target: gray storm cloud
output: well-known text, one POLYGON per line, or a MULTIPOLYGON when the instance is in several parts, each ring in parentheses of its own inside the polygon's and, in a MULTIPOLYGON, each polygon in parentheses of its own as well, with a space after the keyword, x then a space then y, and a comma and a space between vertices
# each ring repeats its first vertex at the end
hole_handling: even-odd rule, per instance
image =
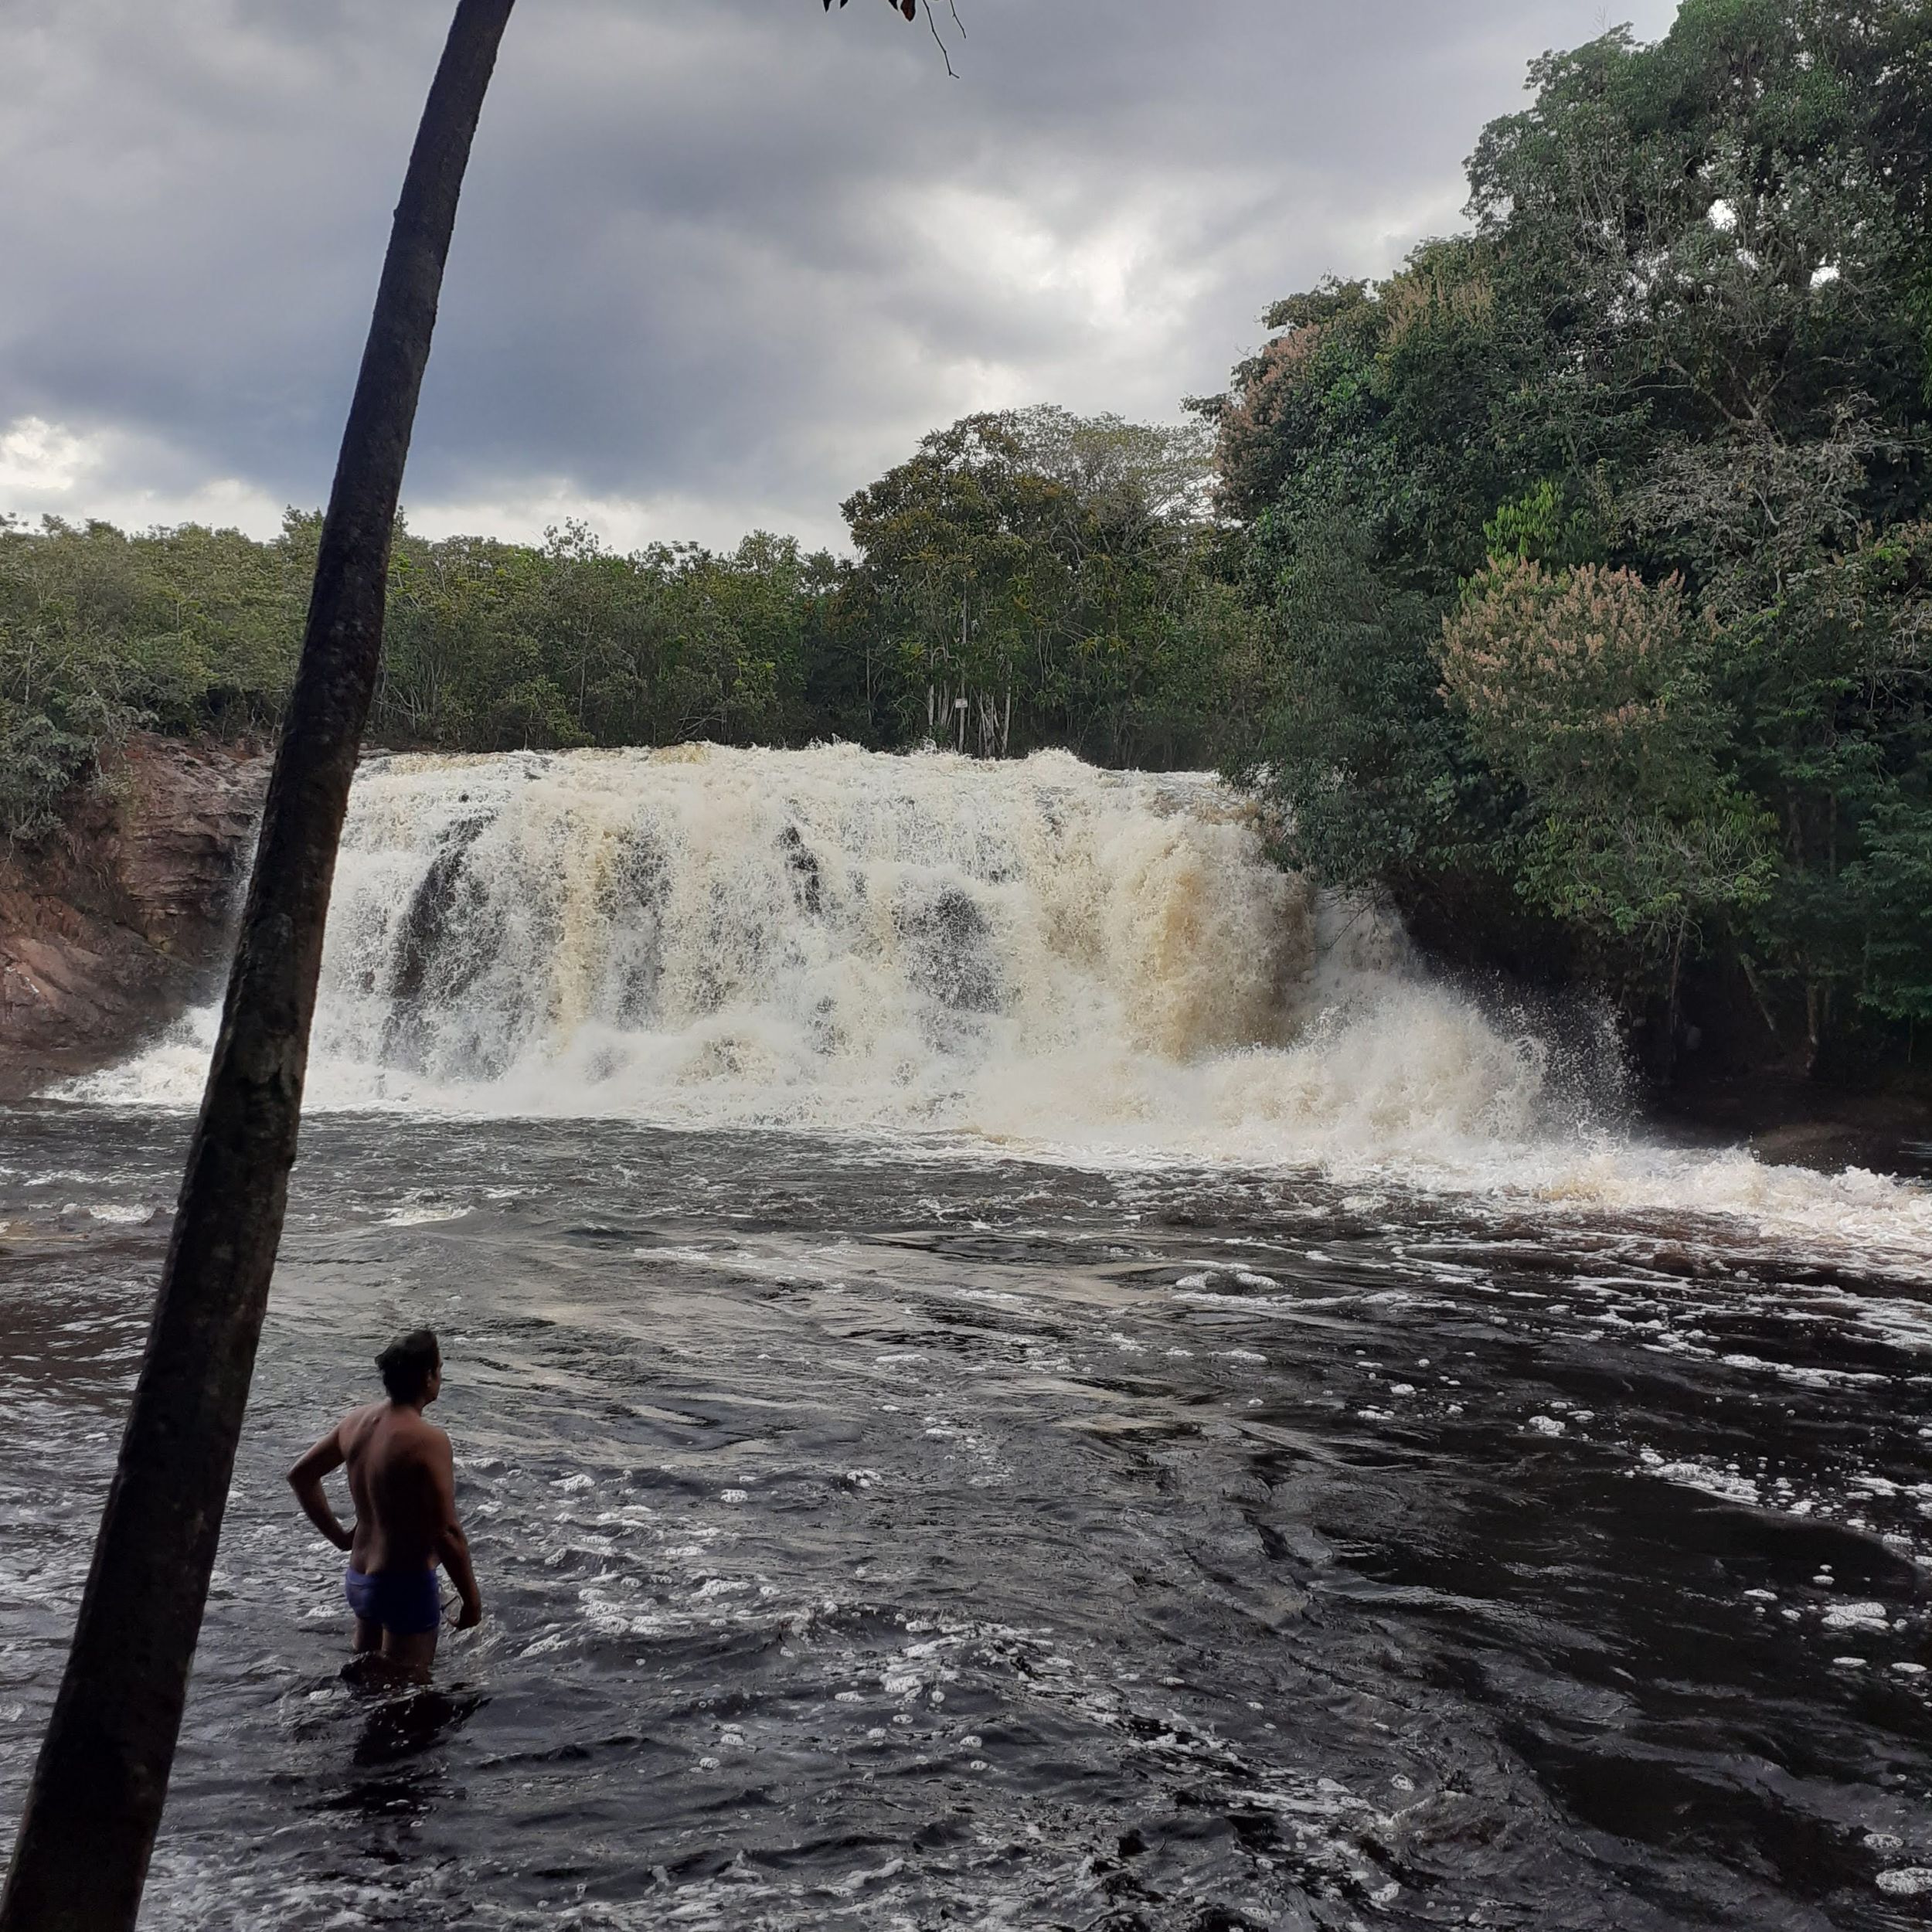
MULTIPOLYGON (((969 410, 1053 400, 1078 409, 1172 417, 1182 394, 1219 388, 1267 301, 1328 271, 1376 273, 1458 219, 1461 161, 1482 121, 1516 103, 1529 59, 1601 30, 1601 0, 963 0, 951 80, 929 37, 871 5, 826 14, 805 0, 524 0, 513 22, 470 176, 406 491, 418 526, 531 535, 559 515, 585 513, 620 541, 687 536, 719 542, 756 523, 835 541, 838 502, 934 427, 969 410)), ((271 524, 280 505, 323 498, 395 190, 449 9, 442 0, 12 0, 0 24, 0 509, 271 524)), ((1670 0, 1628 1, 1613 12, 1652 36, 1668 25, 1670 0)))

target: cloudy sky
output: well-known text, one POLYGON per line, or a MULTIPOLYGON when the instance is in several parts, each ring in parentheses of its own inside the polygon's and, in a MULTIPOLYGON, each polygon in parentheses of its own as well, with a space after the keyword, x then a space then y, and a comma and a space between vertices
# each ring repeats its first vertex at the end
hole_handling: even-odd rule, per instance
MULTIPOLYGON (((405 493, 417 528, 526 537, 578 515, 624 547, 661 537, 727 543, 755 526, 837 543, 839 500, 960 413, 1038 401, 1168 420, 1257 342, 1262 308, 1325 273, 1382 273, 1417 239, 1458 225, 1463 159, 1484 121, 1517 104, 1528 60, 1628 19, 1647 38, 1667 27, 1674 0, 961 0, 951 80, 930 36, 872 0, 825 15, 814 0, 522 0, 512 24, 470 172, 405 493)), ((451 0, 4 0, 0 32, 0 512, 274 528, 283 505, 324 499, 393 202, 451 0)))

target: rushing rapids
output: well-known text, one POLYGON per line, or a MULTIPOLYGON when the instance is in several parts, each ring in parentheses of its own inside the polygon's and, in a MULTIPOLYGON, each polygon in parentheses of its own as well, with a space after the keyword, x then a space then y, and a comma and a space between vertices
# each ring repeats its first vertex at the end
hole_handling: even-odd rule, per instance
MULTIPOLYGON (((376 759, 357 780, 336 883, 309 1074, 309 1110, 613 1119, 691 1129, 759 1127, 957 1138, 1048 1156, 1286 1165, 1617 1212, 1686 1208, 1743 1217, 1763 1231, 1932 1253, 1932 1206, 1923 1194, 1859 1174, 1834 1179, 1658 1147, 1621 1129, 1618 1068, 1607 1028, 1575 1015, 1560 1030, 1435 983, 1409 960, 1398 927, 1368 908, 1335 903, 1272 864, 1254 807, 1209 775, 1103 773, 1058 752, 1015 763, 875 755, 846 746, 784 753, 696 746, 667 750, 376 759)), ((70 1090, 110 1105, 196 1102, 216 1018, 209 1008, 129 1065, 70 1090)))
MULTIPOLYGON (((713 1125, 741 1122, 958 1128, 991 1133, 1126 1128, 1172 1110, 1198 1123, 1217 1096, 1178 1090, 1175 1073, 1285 1045, 1321 1010, 1321 912, 1310 892, 1267 863, 1253 813, 1207 777, 1102 774, 1060 753, 997 766, 950 757, 880 757, 846 747, 787 753, 696 747, 670 751, 382 760, 360 775, 343 844, 315 1043, 314 1100, 325 1107, 395 1102, 502 1113, 600 1114, 713 1125)), ((1485 1041, 1484 1111, 1519 1099, 1525 1073, 1509 1047, 1485 1041)), ((1393 935, 1358 919, 1345 950, 1357 974, 1387 970, 1393 935)), ((177 1071, 165 1054, 135 1074, 175 1095, 177 1071)))

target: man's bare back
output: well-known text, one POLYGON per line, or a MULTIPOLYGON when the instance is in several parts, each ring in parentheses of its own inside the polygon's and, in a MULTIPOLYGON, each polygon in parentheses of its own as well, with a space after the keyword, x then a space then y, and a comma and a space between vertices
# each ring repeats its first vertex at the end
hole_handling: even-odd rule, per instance
POLYGON ((435 1566, 446 1566, 462 1598, 458 1628, 473 1628, 481 1618, 481 1604, 455 1505, 452 1454, 447 1435, 426 1421, 422 1412, 440 1393, 441 1366, 434 1335, 420 1330, 392 1345, 379 1359, 389 1398, 352 1411, 294 1467, 288 1478, 304 1510, 324 1536, 351 1556, 344 1588, 355 1621, 354 1648, 411 1675, 427 1677, 441 1621, 435 1566), (352 1534, 338 1522, 321 1487, 324 1477, 344 1464, 356 1515, 352 1534))
POLYGON ((446 1434, 426 1421, 419 1411, 384 1400, 355 1410, 339 1423, 335 1434, 345 1461, 347 1481, 357 1515, 349 1553, 354 1568, 364 1573, 432 1567, 437 1560, 437 1538, 446 1519, 444 1498, 451 1486, 452 1454, 446 1434))

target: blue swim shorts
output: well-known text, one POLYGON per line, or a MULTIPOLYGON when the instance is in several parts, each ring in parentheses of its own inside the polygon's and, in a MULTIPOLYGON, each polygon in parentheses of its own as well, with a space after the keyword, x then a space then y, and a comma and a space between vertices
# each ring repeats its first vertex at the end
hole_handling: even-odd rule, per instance
POLYGON ((345 1573, 345 1594, 350 1611, 359 1621, 372 1623, 396 1635, 416 1635, 437 1629, 443 1617, 436 1571, 432 1568, 365 1574, 351 1566, 345 1573))

